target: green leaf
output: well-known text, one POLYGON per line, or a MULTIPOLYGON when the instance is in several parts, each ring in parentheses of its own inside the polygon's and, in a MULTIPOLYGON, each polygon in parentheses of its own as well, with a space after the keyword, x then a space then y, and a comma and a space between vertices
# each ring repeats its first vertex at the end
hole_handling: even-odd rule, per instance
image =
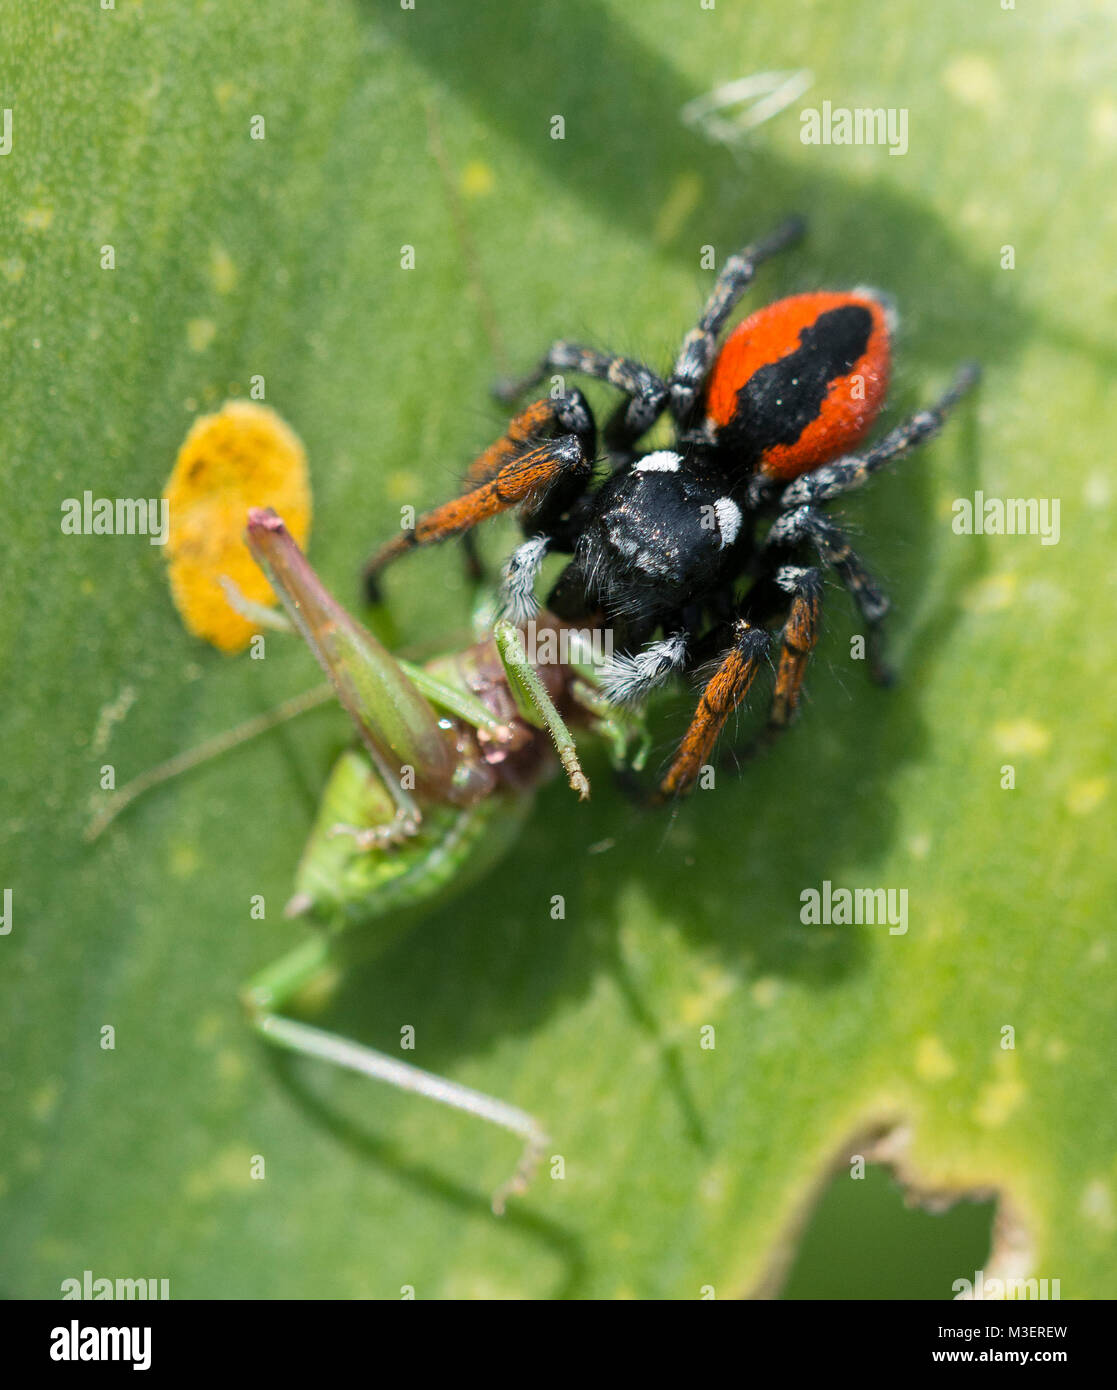
MULTIPOLYGON (((1113 1051, 1112 344, 1111 213, 1097 199, 1114 157, 1113 32, 1073 0, 1052 17, 965 2, 864 7, 846 0, 762 6, 594 3, 313 3, 136 5, 22 6, 5 13, 0 107, 12 110, 11 151, 0 157, 0 313, 6 372, 0 461, 6 534, 0 637, 5 664, 2 888, 11 888, 0 1013, 0 1285, 8 1295, 54 1297, 68 1276, 169 1277, 173 1297, 532 1296, 730 1296, 767 1288, 819 1182, 884 1126, 911 1185, 939 1193, 994 1189, 1012 1206, 1029 1273, 1061 1280, 1062 1297, 1101 1297, 1113 1289, 1117 1127, 1109 1095, 1113 1051), (340 712, 312 714, 141 802, 93 847, 80 839, 105 763, 122 781, 313 683, 310 655, 271 636, 265 662, 221 657, 184 633, 167 593, 162 554, 141 537, 62 536, 58 519, 67 496, 157 497, 189 424, 256 376, 307 445, 317 495, 311 557, 335 593, 356 603, 359 563, 398 526, 398 506, 438 501, 503 421, 486 387, 564 333, 666 364, 710 285, 701 248, 723 257, 794 210, 810 215, 809 242, 765 270, 750 303, 803 287, 873 283, 895 296, 903 319, 889 421, 933 397, 965 356, 984 361, 982 396, 939 440, 836 509, 894 597, 895 690, 872 690, 849 652, 855 625, 835 585, 800 727, 767 756, 670 815, 642 814, 613 791, 599 751, 588 807, 552 783, 506 866, 347 982, 329 1024, 391 1051, 412 1024, 420 1063, 538 1113, 566 1163, 497 1222, 487 1199, 516 1158, 507 1136, 430 1104, 262 1051, 237 1013, 237 983, 298 939, 280 913, 330 760, 349 736, 340 712), (731 150, 679 119, 685 102, 751 72, 805 69, 811 88, 731 150), (979 489, 995 497, 1060 498, 1062 539, 954 535, 950 503, 979 489), (801 144, 798 109, 822 104, 907 109, 909 150, 801 144), (800 893, 824 883, 907 890, 910 929, 802 925, 800 893)), ((469 606, 458 554, 411 557, 387 578, 405 644, 438 649, 461 633, 469 606)), ((655 714, 656 759, 666 759, 689 714, 683 697, 655 714)), ((485 544, 495 562, 514 533, 493 526, 485 544)))

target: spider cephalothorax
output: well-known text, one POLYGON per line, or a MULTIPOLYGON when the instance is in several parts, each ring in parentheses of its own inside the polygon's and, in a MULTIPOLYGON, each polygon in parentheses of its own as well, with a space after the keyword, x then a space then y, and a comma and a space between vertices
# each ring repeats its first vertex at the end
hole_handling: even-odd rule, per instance
POLYGON ((608 627, 615 655, 600 677, 605 691, 616 702, 639 701, 672 675, 717 660, 688 731, 658 790, 664 798, 690 789, 729 716, 745 698, 776 632, 780 650, 768 732, 784 729, 796 710, 811 651, 819 636, 823 568, 832 569, 852 595, 865 625, 874 677, 883 679, 878 632, 889 603, 823 506, 938 431, 951 408, 978 379, 978 367, 966 363, 941 399, 856 453, 884 403, 890 373, 892 309, 874 290, 806 293, 777 301, 746 318, 718 348, 718 337, 759 264, 803 235, 803 222, 792 218, 769 237, 729 258, 666 380, 639 362, 563 341, 554 343, 532 374, 499 390, 510 401, 549 374, 575 372, 610 383, 624 398, 602 431, 609 474, 595 486, 597 426, 582 392, 565 385, 524 409, 469 470, 463 495, 428 513, 374 556, 366 571, 372 593, 383 567, 408 548, 462 534, 489 516, 519 506, 525 537, 505 568, 504 603, 513 619, 524 622, 536 611, 535 580, 548 551, 572 556, 546 600, 548 608, 570 624, 608 627), (676 427, 673 447, 640 453, 638 443, 666 410, 676 427))

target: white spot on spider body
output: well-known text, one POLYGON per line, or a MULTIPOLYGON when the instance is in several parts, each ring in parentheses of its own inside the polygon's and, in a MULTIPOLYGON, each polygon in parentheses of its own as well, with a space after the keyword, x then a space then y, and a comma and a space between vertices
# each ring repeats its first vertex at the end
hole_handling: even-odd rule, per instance
POLYGON ((713 505, 720 536, 720 548, 724 549, 733 544, 739 534, 742 517, 739 506, 729 497, 723 497, 716 500, 713 505))
POLYGON ((634 465, 634 472, 677 472, 681 465, 681 456, 673 451, 665 450, 660 450, 647 455, 634 465))

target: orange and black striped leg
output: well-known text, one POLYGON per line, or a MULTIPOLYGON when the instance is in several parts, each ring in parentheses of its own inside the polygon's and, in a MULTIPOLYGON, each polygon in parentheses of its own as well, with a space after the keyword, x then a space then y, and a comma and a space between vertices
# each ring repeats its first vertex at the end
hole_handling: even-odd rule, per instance
POLYGON ((468 492, 491 480, 510 462, 535 442, 548 430, 560 433, 578 435, 587 456, 592 458, 596 450, 596 435, 594 419, 584 395, 575 388, 560 397, 544 397, 530 404, 510 421, 504 434, 480 455, 469 467, 464 477, 461 492, 468 492))
POLYGON ((788 615, 780 636, 780 651, 772 702, 765 728, 744 746, 725 750, 719 762, 739 768, 742 762, 756 756, 778 738, 791 724, 797 712, 809 662, 821 631, 822 581, 820 569, 788 565, 780 568, 774 576, 774 583, 791 597, 788 615))
POLYGON ((769 635, 765 629, 751 626, 745 619, 739 619, 734 626, 734 642, 702 693, 698 707, 671 766, 659 786, 656 800, 662 802, 690 791, 704 766, 710 763, 715 744, 727 720, 745 698, 769 649, 769 635))
POLYGON ((672 416, 680 426, 689 423, 709 370, 717 354, 717 338, 733 310, 754 277, 756 268, 770 257, 801 239, 805 231, 803 218, 794 217, 781 224, 771 235, 729 257, 718 276, 697 326, 687 334, 669 380, 672 416))
MULTIPOLYGON (((545 397, 530 404, 510 421, 504 435, 487 448, 470 466, 463 480, 462 492, 468 492, 491 480, 505 466, 528 448, 547 430, 578 435, 587 457, 593 458, 596 451, 596 424, 591 410, 583 394, 575 388, 560 398, 545 397)), ((557 508, 561 514, 585 485, 573 474, 566 489, 552 489, 546 499, 545 515, 525 518, 525 529, 545 529, 547 517, 557 508), (559 494, 569 492, 569 499, 559 494)), ((473 532, 468 531, 461 535, 467 580, 474 585, 484 580, 485 572, 473 532)))
POLYGON ((820 511, 810 506, 803 506, 777 517, 765 540, 765 548, 793 546, 806 539, 812 542, 820 559, 834 570, 854 600, 865 626, 869 675, 877 684, 886 685, 892 683, 893 675, 883 659, 882 622, 890 607, 890 600, 879 588, 841 530, 820 511))
POLYGON ((806 569, 786 565, 777 573, 776 582, 792 596, 789 614, 781 636, 780 654, 772 703, 765 735, 766 742, 785 730, 796 714, 809 661, 819 636, 822 598, 821 572, 815 567, 806 569))
POLYGON ((610 447, 621 450, 631 447, 655 422, 667 404, 668 387, 652 369, 637 361, 563 340, 552 344, 539 364, 523 379, 499 383, 493 388, 498 399, 507 402, 515 399, 552 372, 572 371, 613 385, 627 397, 605 427, 605 438, 610 447))
POLYGON ((465 494, 427 512, 417 520, 413 529, 404 532, 381 548, 365 566, 365 581, 370 595, 376 592, 378 577, 385 567, 407 551, 423 545, 438 543, 463 533, 485 520, 524 503, 532 504, 554 484, 560 484, 573 476, 584 483, 589 481, 592 471, 592 460, 588 458, 577 435, 567 434, 540 444, 506 462, 492 478, 465 494))
MULTIPOLYGON (((477 457, 467 470, 461 491, 463 495, 474 493, 531 448, 547 430, 576 435, 587 458, 593 459, 596 449, 596 425, 588 403, 580 391, 573 389, 561 397, 547 397, 533 402, 511 420, 504 434, 477 457)), ((364 580, 369 602, 380 602, 378 576, 385 567, 416 544, 415 532, 403 534, 377 552, 365 567, 364 580)), ((476 547, 468 533, 464 533, 467 578, 475 583, 483 578, 483 569, 476 547)), ((585 485, 574 474, 570 481, 572 496, 585 485)))

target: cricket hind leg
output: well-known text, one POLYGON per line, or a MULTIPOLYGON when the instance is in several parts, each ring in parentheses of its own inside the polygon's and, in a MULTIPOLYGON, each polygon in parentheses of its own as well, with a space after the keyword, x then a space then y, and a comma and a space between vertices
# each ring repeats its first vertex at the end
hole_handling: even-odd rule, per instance
POLYGON ((327 938, 320 934, 253 977, 241 990, 241 999, 253 1029, 272 1045, 295 1054, 320 1060, 475 1116, 514 1134, 522 1140, 523 1150, 514 1173, 492 1196, 493 1213, 502 1215, 508 1199, 526 1192, 546 1149, 548 1138, 540 1123, 527 1112, 501 1100, 321 1028, 301 1022, 286 1012, 300 993, 334 974, 340 966, 327 938))

